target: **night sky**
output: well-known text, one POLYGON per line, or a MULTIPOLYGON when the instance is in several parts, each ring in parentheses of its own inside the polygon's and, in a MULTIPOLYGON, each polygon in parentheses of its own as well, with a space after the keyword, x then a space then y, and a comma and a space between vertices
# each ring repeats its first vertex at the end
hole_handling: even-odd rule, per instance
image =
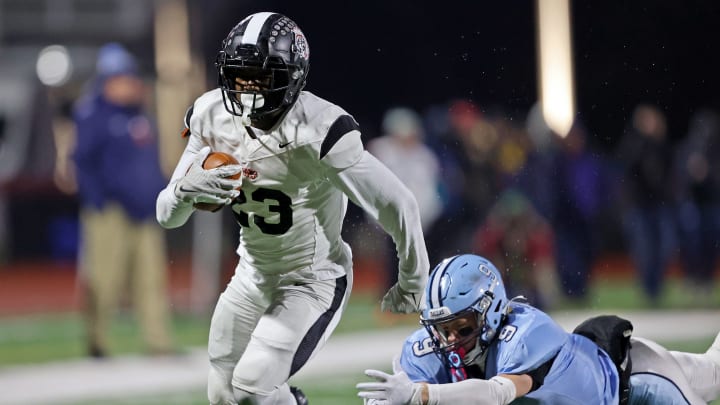
MULTIPOLYGON (((370 1, 356 2, 314 1, 308 2, 211 0, 199 10, 200 42, 206 53, 209 66, 222 40, 233 25, 249 14, 260 11, 275 11, 285 14, 298 23, 308 38, 311 50, 311 71, 306 89, 342 106, 358 119, 366 135, 375 136, 383 111, 395 105, 404 104, 422 111, 429 106, 457 98, 473 99, 487 112, 501 111, 523 123, 528 110, 537 99, 534 2, 526 0, 509 2, 447 1, 370 1)), ((589 129, 597 146, 609 148, 615 144, 636 104, 643 101, 657 104, 667 112, 671 136, 675 139, 683 136, 693 110, 709 105, 717 107, 720 70, 720 3, 712 1, 653 1, 625 2, 575 1, 572 6, 578 113, 589 129)))

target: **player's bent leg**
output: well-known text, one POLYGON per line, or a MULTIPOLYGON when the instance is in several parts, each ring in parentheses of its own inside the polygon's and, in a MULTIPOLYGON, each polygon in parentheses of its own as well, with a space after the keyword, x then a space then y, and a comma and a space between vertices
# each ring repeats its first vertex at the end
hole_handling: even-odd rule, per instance
POLYGON ((710 347, 705 353, 693 353, 670 351, 671 354, 680 366, 694 390, 707 402, 720 398, 720 333, 710 347))
POLYGON ((267 395, 259 395, 244 391, 237 388, 233 388, 236 399, 240 405, 297 405, 297 402, 287 383, 282 385, 267 395))
POLYGON ((245 351, 254 328, 260 318, 267 308, 269 301, 251 282, 236 281, 232 289, 228 288, 219 298, 214 311, 211 322, 208 343, 208 351, 210 363, 210 369, 208 377, 208 400, 213 405, 236 404, 231 382, 234 368, 245 351))
MULTIPOLYGON (((637 337, 639 338, 632 338, 632 345, 630 351, 633 375, 638 374, 657 375, 668 381, 672 386, 676 387, 680 394, 685 398, 686 402, 679 402, 693 405, 706 403, 686 375, 681 365, 673 355, 666 349, 660 345, 652 341, 637 337)), ((670 386, 658 380, 653 380, 652 390, 671 392, 670 386)), ((674 404, 675 402, 656 402, 662 404, 674 404)), ((654 402, 636 402, 636 404, 652 403, 654 402)), ((670 396, 668 401, 678 396, 670 396)), ((634 387, 637 396, 638 387, 634 387)), ((655 391, 650 391, 649 394, 654 394, 655 391)), ((646 378, 640 381, 647 381, 646 378)))
POLYGON ((290 391, 294 398, 297 404, 298 405, 309 405, 308 399, 307 398, 303 391, 299 388, 298 387, 290 386, 290 391))
POLYGON ((690 402, 683 394, 678 386, 672 381, 660 375, 652 373, 640 373, 634 374, 630 377, 630 393, 628 405, 691 405, 700 404, 690 402))
POLYGON ((231 383, 230 382, 232 378, 232 371, 234 367, 234 363, 223 365, 217 362, 212 362, 208 376, 207 394, 210 405, 235 405, 237 404, 231 383))
POLYGON ((296 404, 295 397, 287 388, 287 381, 296 372, 322 347, 337 324, 350 292, 349 277, 342 277, 335 280, 316 281, 280 287, 278 297, 258 323, 246 350, 234 370, 232 384, 238 401, 254 396, 255 404, 296 404))
POLYGON ((720 334, 719 332, 714 341, 710 347, 706 352, 707 357, 711 359, 715 363, 717 367, 720 367, 720 334))

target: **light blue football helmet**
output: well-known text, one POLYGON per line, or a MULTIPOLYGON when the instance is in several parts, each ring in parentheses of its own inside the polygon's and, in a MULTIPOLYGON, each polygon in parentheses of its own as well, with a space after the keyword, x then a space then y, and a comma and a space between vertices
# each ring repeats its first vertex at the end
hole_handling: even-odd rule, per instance
POLYGON ((467 366, 476 362, 492 342, 505 319, 508 300, 501 274, 491 262, 480 256, 469 254, 462 254, 445 259, 432 270, 428 281, 425 293, 425 307, 421 315, 421 322, 428 331, 434 342, 436 351, 444 357, 454 352, 458 352, 467 366))

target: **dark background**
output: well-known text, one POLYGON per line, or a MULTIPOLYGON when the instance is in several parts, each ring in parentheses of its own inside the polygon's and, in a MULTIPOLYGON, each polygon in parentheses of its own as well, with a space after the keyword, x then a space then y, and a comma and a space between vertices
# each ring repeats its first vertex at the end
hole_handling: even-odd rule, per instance
MULTIPOLYGON (((199 35, 209 65, 228 31, 245 16, 258 11, 275 11, 285 14, 298 23, 308 38, 311 50, 311 69, 307 89, 342 106, 357 118, 368 136, 374 136, 383 112, 392 105, 405 104, 422 111, 429 106, 455 98, 466 98, 476 101, 484 111, 500 109, 521 123, 537 98, 535 36, 535 2, 526 0, 509 2, 431 1, 294 2, 280 1, 236 1, 212 0, 197 6, 199 35)), ((623 130, 634 106, 640 102, 656 103, 667 112, 672 139, 684 136, 690 114, 698 108, 709 105, 718 106, 717 88, 720 65, 718 50, 720 7, 716 1, 689 1, 595 2, 577 1, 572 3, 574 56, 578 114, 589 128, 596 146, 607 149, 612 147, 623 130)))
MULTIPOLYGON (((421 112, 458 98, 474 100, 486 113, 501 113, 523 127, 529 109, 537 102, 535 0, 504 2, 402 0, 349 2, 333 1, 286 1, 186 0, 190 7, 191 39, 194 50, 201 49, 207 73, 207 89, 216 85, 213 63, 221 42, 233 26, 252 12, 277 11, 295 20, 309 39, 312 67, 306 89, 343 107, 360 122, 366 140, 378 135, 383 114, 392 106, 407 105, 421 112)), ((33 113, 12 119, 7 105, 0 109, 0 121, 6 121, 6 131, 0 133, 0 150, 17 120, 31 120, 30 133, 13 133, 17 137, 29 137, 33 146, 13 153, 26 154, 28 158, 17 178, 0 179, 0 192, 7 197, 7 232, 12 236, 4 248, 18 256, 41 256, 58 243, 49 241, 72 232, 75 199, 54 189, 52 179, 52 159, 38 158, 43 147, 52 154, 49 127, 52 114, 62 115, 93 71, 96 48, 108 41, 120 41, 138 56, 144 73, 154 75, 154 2, 142 0, 101 0, 58 3, 77 8, 75 17, 65 22, 47 0, 6 0, 0 3, 0 78, 27 82, 38 94, 53 93, 55 108, 38 95, 28 107, 33 113), (39 48, 55 43, 68 45, 77 62, 74 81, 60 89, 40 88, 33 67, 39 48), (44 226, 59 215, 58 225, 44 226)), ((706 106, 720 107, 720 55, 720 4, 712 0, 607 2, 577 0, 571 3, 577 104, 577 114, 591 133, 591 144, 600 153, 611 154, 638 102, 654 103, 666 111, 672 140, 684 138, 692 112, 706 106)))

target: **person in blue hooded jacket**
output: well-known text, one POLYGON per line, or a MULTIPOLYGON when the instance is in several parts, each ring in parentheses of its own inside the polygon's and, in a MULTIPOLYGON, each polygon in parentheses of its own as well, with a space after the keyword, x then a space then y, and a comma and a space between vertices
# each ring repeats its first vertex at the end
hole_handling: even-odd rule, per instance
POLYGON ((169 330, 170 314, 167 289, 167 263, 164 231, 155 222, 155 199, 167 182, 159 162, 158 135, 155 124, 145 109, 146 87, 140 75, 136 58, 118 43, 109 43, 100 48, 96 64, 96 75, 89 84, 85 93, 74 104, 73 119, 76 129, 76 142, 72 157, 74 161, 80 206, 81 239, 79 275, 85 288, 85 304, 89 354, 94 357, 102 357, 108 354, 108 329, 121 299, 130 292, 129 299, 134 305, 149 353, 166 353, 173 349, 169 330))

